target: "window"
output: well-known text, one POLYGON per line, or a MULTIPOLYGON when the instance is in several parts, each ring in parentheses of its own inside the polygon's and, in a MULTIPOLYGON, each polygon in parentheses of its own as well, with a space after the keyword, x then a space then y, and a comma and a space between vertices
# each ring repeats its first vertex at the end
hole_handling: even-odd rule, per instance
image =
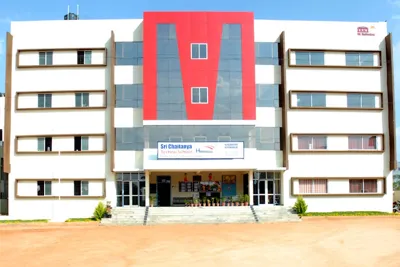
POLYGON ((375 102, 375 95, 373 94, 358 94, 350 93, 352 94, 347 94, 347 107, 364 108, 374 108, 376 107, 375 102))
POLYGON ((297 106, 300 107, 326 107, 326 94, 324 93, 297 93, 297 106))
POLYGON ((377 193, 377 179, 351 179, 353 180, 349 180, 349 187, 350 193, 377 193))
POLYGON ((91 64, 92 55, 92 51, 77 51, 77 64, 91 64))
POLYGON ((195 136, 194 139, 195 142, 206 142, 207 141, 207 137, 205 136, 195 136))
POLYGON ((255 42, 255 59, 256 65, 279 65, 279 61, 278 48, 279 43, 265 42, 255 42))
POLYGON ((322 150, 327 149, 327 136, 298 136, 298 149, 301 150, 322 150))
POLYGON ((302 194, 319 194, 328 193, 327 186, 328 182, 327 179, 299 179, 299 193, 302 194))
POLYGON ((373 53, 364 53, 350 52, 346 52, 345 57, 346 55, 346 66, 374 66, 374 57, 373 53))
POLYGON ((53 52, 39 52, 39 65, 53 65, 53 52))
POLYGON ((50 181, 37 181, 37 195, 40 196, 51 196, 52 194, 52 182, 50 181))
POLYGON ((74 139, 74 150, 77 151, 88 151, 88 141, 89 137, 85 136, 75 136, 74 139))
POLYGON ((192 104, 207 104, 208 102, 208 88, 204 87, 192 87, 192 104))
POLYGON ((310 66, 324 65, 324 52, 295 52, 296 60, 296 65, 312 65, 310 66))
POLYGON ((231 136, 218 136, 218 139, 216 139, 220 142, 230 142, 232 140, 231 136))
POLYGON ((89 192, 88 181, 74 181, 74 196, 87 196, 89 192))
POLYGON ((273 150, 277 151, 281 150, 281 146, 280 141, 281 132, 280 127, 257 127, 256 130, 256 146, 257 150, 273 150))
POLYGON ((279 93, 280 89, 278 84, 258 84, 256 85, 257 97, 257 107, 280 107, 280 102, 279 93))
POLYGON ((377 136, 349 136, 348 139, 348 148, 351 150, 376 150, 377 148, 377 136))
POLYGON ((192 43, 191 46, 191 59, 207 59, 208 55, 207 50, 207 44, 201 43, 203 44, 196 43, 192 43))
POLYGON ((76 93, 75 96, 75 106, 78 107, 89 107, 89 93, 76 93))
POLYGON ((135 65, 133 66, 143 65, 143 42, 139 42, 135 41, 137 42, 117 42, 115 43, 116 53, 116 65, 135 65))
POLYGON ((50 137, 42 137, 38 138, 38 148, 37 146, 38 151, 52 151, 52 138, 50 137))
POLYGON ((38 107, 41 108, 51 108, 52 106, 52 94, 38 94, 38 107))

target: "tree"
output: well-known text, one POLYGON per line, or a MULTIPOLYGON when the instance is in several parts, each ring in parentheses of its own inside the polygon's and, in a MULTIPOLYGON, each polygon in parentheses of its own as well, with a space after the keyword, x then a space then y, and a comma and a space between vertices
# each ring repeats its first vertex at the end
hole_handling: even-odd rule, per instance
POLYGON ((393 175, 393 190, 400 190, 400 175, 393 175))

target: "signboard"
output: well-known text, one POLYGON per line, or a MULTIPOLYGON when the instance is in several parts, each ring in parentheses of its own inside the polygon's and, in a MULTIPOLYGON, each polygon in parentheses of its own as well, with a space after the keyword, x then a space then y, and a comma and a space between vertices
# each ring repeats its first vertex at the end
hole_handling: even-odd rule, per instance
POLYGON ((244 142, 158 142, 157 157, 159 159, 244 159, 244 142))
POLYGON ((362 36, 375 36, 374 30, 375 32, 375 27, 373 26, 368 27, 364 26, 361 26, 357 28, 357 35, 362 36))

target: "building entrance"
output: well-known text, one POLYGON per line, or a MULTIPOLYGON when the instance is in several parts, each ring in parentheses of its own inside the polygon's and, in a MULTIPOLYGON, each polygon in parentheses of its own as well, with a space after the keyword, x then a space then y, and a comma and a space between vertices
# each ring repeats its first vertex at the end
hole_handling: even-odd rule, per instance
POLYGON ((157 176, 157 196, 158 206, 162 207, 166 207, 171 206, 171 176, 157 176))
POLYGON ((132 206, 145 206, 145 177, 143 173, 119 173, 117 179, 116 183, 117 193, 117 207, 132 206))
POLYGON ((280 172, 256 172, 255 174, 253 186, 254 200, 254 205, 264 205, 268 204, 273 205, 281 205, 281 177, 280 172))

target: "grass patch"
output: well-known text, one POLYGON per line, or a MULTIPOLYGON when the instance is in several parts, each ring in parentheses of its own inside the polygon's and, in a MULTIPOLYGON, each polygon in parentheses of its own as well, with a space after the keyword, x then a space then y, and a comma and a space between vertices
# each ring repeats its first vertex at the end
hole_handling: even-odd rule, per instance
POLYGON ((353 212, 309 212, 304 214, 303 216, 313 217, 313 216, 317 217, 318 216, 383 216, 398 215, 394 213, 381 212, 375 211, 355 211, 353 212))
POLYGON ((71 218, 69 219, 68 219, 64 222, 92 222, 97 220, 94 218, 71 218))
POLYGON ((46 219, 38 219, 34 220, 0 220, 0 224, 9 224, 26 223, 48 223, 48 220, 46 219))

